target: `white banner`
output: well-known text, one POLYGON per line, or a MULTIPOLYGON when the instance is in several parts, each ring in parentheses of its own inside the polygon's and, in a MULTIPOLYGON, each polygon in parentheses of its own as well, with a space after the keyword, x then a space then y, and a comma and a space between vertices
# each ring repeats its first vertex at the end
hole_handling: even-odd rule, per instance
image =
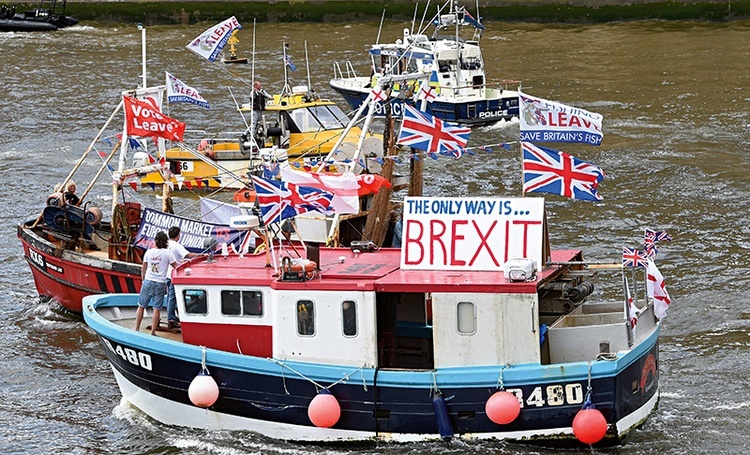
POLYGON ((179 102, 188 102, 206 108, 210 108, 209 103, 201 96, 197 90, 185 84, 180 80, 168 72, 166 72, 166 76, 167 98, 170 103, 179 102))
POLYGON ((583 143, 600 146, 603 136, 602 127, 603 115, 535 97, 519 92, 520 126, 520 142, 546 142, 583 143))
POLYGON ((535 260, 539 268, 543 267, 544 198, 451 198, 407 197, 404 202, 403 215, 401 265, 402 269, 501 271, 504 263, 511 259, 524 258, 535 260))
POLYGON ((209 29, 188 44, 187 48, 212 62, 216 59, 232 34, 234 30, 242 28, 236 18, 234 16, 209 29))

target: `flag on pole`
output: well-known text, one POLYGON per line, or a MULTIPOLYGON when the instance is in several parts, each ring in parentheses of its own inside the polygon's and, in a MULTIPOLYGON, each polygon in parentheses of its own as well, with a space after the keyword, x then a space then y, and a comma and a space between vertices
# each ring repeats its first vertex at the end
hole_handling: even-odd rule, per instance
POLYGON ((201 107, 210 108, 209 103, 201 96, 197 90, 189 86, 168 72, 166 72, 166 76, 167 98, 170 103, 175 102, 185 102, 195 104, 201 107))
POLYGON ((623 267, 647 267, 648 265, 646 253, 642 251, 636 249, 632 249, 625 247, 623 249, 622 263, 623 267))
POLYGON ((285 55, 284 58, 286 66, 288 66, 293 72, 297 69, 295 64, 291 61, 291 59, 289 55, 285 55))
POLYGON ((658 241, 671 241, 672 239, 667 233, 666 231, 661 231, 645 228, 644 233, 644 248, 648 256, 648 257, 654 258, 658 252, 655 243, 658 241))
POLYGON ((663 319, 666 315, 667 310, 671 301, 667 291, 665 283, 662 275, 656 266, 652 258, 648 258, 647 274, 647 278, 646 282, 647 286, 647 293, 649 297, 653 298, 654 304, 654 313, 659 319, 663 319))
POLYGON ((400 132, 397 143, 411 147, 431 153, 442 153, 455 154, 466 146, 471 132, 470 128, 447 122, 421 111, 407 104, 404 104, 404 114, 400 132))
POLYGON ((331 205, 333 194, 316 188, 307 187, 279 181, 269 180, 253 176, 252 178, 258 201, 260 205, 263 220, 266 225, 280 222, 288 218, 292 218, 306 212, 318 212, 328 215, 333 213, 331 205))
POLYGON ((186 124, 162 114, 153 98, 147 98, 143 100, 139 100, 128 96, 123 96, 125 112, 126 134, 132 136, 162 138, 175 141, 182 141, 186 124))
POLYGON ((520 128, 520 140, 530 142, 550 142, 583 143, 599 146, 603 138, 602 127, 603 115, 535 97, 519 92, 520 128))
POLYGON ((481 30, 485 30, 486 28, 476 19, 467 11, 464 11, 464 23, 468 23, 481 30))
POLYGON ((625 303, 626 307, 626 317, 630 323, 630 327, 634 340, 636 336, 636 328, 639 312, 638 308, 635 305, 633 297, 631 295, 628 281, 626 276, 624 280, 626 299, 625 303))
POLYGON ((569 198, 593 201, 599 201, 603 199, 598 193, 598 184, 604 177, 604 172, 597 166, 579 159, 567 153, 539 146, 526 142, 522 142, 523 158, 523 193, 534 192, 542 192, 561 195, 569 198))
POLYGON ((212 27, 190 42, 186 47, 190 50, 212 62, 216 59, 228 41, 234 31, 242 28, 237 19, 233 16, 228 19, 212 27))

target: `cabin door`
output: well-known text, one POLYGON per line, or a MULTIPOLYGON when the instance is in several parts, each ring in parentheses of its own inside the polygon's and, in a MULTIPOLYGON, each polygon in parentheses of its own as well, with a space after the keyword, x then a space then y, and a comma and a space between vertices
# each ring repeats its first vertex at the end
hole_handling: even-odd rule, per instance
POLYGON ((431 300, 428 293, 378 293, 376 298, 377 314, 378 363, 381 368, 424 369, 432 369, 434 365, 431 308, 431 300))

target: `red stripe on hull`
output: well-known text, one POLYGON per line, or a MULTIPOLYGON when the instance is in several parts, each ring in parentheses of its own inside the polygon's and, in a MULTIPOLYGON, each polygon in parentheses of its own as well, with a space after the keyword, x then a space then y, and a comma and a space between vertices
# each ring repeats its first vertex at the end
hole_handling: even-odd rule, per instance
MULTIPOLYGON (((23 242, 24 253, 31 270, 37 291, 40 295, 52 298, 69 311, 77 313, 82 313, 82 298, 89 295, 106 293, 129 292, 128 281, 132 283, 135 292, 139 292, 141 284, 140 274, 135 275, 117 272, 56 257, 40 251, 23 242)), ((98 259, 105 262, 108 260, 98 259)))

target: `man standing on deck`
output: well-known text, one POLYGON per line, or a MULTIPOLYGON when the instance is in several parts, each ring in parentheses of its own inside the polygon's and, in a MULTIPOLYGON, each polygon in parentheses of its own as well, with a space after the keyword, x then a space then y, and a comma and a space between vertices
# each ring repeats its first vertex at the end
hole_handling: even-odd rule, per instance
MULTIPOLYGON (((167 319, 168 321, 167 330, 171 331, 180 328, 176 315, 176 298, 174 286, 171 279, 172 269, 171 264, 167 273, 166 284, 167 282, 167 319)), ((173 226, 169 228, 168 235, 169 235, 168 248, 173 254, 177 262, 179 262, 187 258, 195 257, 198 254, 189 252, 186 248, 179 243, 179 239, 181 234, 181 229, 177 226, 173 226)))

